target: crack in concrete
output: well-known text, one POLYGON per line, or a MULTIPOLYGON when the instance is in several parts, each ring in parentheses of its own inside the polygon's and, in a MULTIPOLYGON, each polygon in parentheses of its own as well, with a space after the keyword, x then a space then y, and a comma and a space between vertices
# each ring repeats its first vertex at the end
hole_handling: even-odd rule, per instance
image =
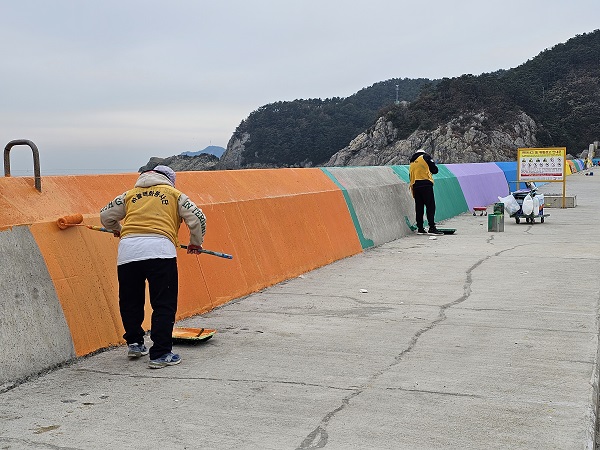
POLYGON ((333 417, 334 418, 337 413, 349 406, 350 400, 359 395, 364 391, 364 388, 354 392, 346 397, 342 399, 342 404, 337 408, 331 411, 324 416, 320 423, 303 441, 297 449, 311 449, 324 448, 328 441, 327 425, 333 417))
POLYGON ((251 384, 256 383, 290 385, 306 387, 313 387, 344 391, 355 391, 356 387, 344 387, 305 382, 270 379, 254 379, 232 378, 206 377, 194 377, 176 376, 170 375, 166 376, 152 375, 146 375, 131 373, 126 373, 112 372, 103 370, 83 368, 74 369, 79 372, 83 372, 94 373, 118 377, 142 379, 161 379, 195 381, 213 381, 222 382, 243 383, 247 383, 251 384))
POLYGON ((457 299, 441 306, 437 318, 432 321, 428 326, 422 328, 415 333, 409 342, 408 346, 398 354, 390 365, 376 372, 369 377, 369 381, 347 396, 342 399, 341 405, 328 413, 322 418, 318 426, 304 439, 296 450, 309 450, 323 448, 327 445, 329 436, 327 432, 327 426, 332 419, 340 412, 350 405, 351 400, 366 391, 371 384, 385 373, 399 364, 405 356, 414 349, 420 337, 427 332, 430 331, 447 318, 446 313, 447 310, 466 301, 471 296, 472 275, 473 271, 490 258, 496 257, 505 252, 513 250, 520 246, 515 246, 510 248, 502 250, 482 258, 472 265, 466 272, 466 277, 463 287, 463 295, 457 299))
POLYGON ((462 393, 452 392, 448 392, 429 390, 418 389, 400 388, 402 387, 396 388, 391 388, 389 387, 384 390, 391 391, 397 391, 418 393, 431 394, 444 396, 476 398, 480 399, 485 397, 479 395, 462 393))
POLYGON ((484 329, 497 329, 517 331, 547 332, 554 333, 559 333, 581 335, 588 335, 593 332, 585 330, 580 331, 574 330, 567 330, 558 328, 530 327, 518 327, 502 326, 475 324, 469 324, 467 325, 473 328, 484 329))
MULTIPOLYGON (((81 450, 81 448, 69 447, 58 446, 41 442, 37 442, 25 439, 12 438, 4 437, 0 437, 0 443, 15 444, 20 444, 27 445, 28 448, 35 448, 57 450, 81 450)), ((4 448, 11 448, 10 447, 1 447, 4 448)))

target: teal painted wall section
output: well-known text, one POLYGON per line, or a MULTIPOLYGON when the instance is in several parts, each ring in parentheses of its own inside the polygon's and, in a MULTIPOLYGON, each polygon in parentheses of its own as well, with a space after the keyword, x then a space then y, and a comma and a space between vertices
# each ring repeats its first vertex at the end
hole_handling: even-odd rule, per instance
POLYGON ((409 170, 408 165, 393 165, 395 166, 391 166, 393 170, 400 179, 409 185, 410 181, 409 170))

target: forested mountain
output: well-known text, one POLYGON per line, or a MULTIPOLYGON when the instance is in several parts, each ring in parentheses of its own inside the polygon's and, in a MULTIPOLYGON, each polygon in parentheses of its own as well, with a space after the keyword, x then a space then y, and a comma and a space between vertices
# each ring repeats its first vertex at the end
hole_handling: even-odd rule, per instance
POLYGON ((575 154, 580 149, 587 148, 588 144, 599 139, 600 129, 600 29, 594 32, 575 37, 564 44, 557 45, 550 50, 546 50, 532 60, 507 73, 501 80, 504 89, 514 102, 544 126, 538 137, 542 145, 565 146, 575 154))
MULTIPOLYGON (((395 140, 405 139, 417 132, 424 133, 434 130, 438 132, 449 124, 453 124, 452 134, 466 133, 468 127, 473 127, 473 121, 465 118, 479 117, 476 127, 486 136, 491 136, 497 128, 511 129, 520 117, 532 118, 536 143, 541 146, 562 146, 575 155, 587 148, 590 143, 600 139, 600 29, 574 38, 543 51, 532 59, 515 68, 476 76, 470 75, 439 80, 416 79, 394 79, 378 83, 346 98, 300 100, 268 104, 251 113, 236 129, 221 160, 221 168, 308 166, 322 165, 358 135, 373 126, 380 118, 393 126, 395 140), (398 85, 400 104, 396 104, 396 85, 398 85), (465 129, 460 130, 461 122, 465 129)), ((435 140, 423 138, 431 147, 435 151, 435 140)), ((481 160, 479 156, 468 160, 481 160)), ((518 135, 513 141, 519 142, 518 135)))
POLYGON ((542 146, 564 146, 573 150, 588 148, 589 143, 599 138, 600 130, 600 30, 571 39, 543 52, 533 59, 514 69, 476 76, 468 75, 450 79, 445 78, 434 86, 427 86, 408 108, 389 107, 385 112, 401 132, 400 138, 407 136, 418 128, 429 130, 466 112, 485 110, 488 118, 487 126, 492 128, 512 119, 521 110, 535 120, 540 127, 537 137, 542 146))
POLYGON ((399 101, 414 101, 423 86, 433 83, 428 79, 391 79, 363 89, 347 98, 314 99, 279 102, 268 104, 251 113, 235 130, 234 138, 241 138, 246 134, 252 136, 244 145, 243 158, 245 166, 276 166, 311 165, 317 162, 324 162, 333 154, 345 146, 357 135, 373 124, 382 108, 395 102, 397 94, 399 101))

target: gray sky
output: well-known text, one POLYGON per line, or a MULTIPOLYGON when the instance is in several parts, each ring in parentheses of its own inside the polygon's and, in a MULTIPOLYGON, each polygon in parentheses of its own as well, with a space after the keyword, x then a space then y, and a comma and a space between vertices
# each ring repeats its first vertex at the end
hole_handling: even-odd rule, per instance
MULTIPOLYGON (((260 106, 277 101, 313 98, 346 97, 372 84, 394 78, 439 78, 481 73, 516 67, 545 50, 572 37, 600 28, 600 0, 431 0, 427 2, 396 0, 223 0, 219 1, 189 0, 0 0, 0 143, 3 147, 13 139, 30 139, 39 147, 42 175, 134 172, 153 156, 165 157, 214 145, 225 146, 238 124, 260 106)), ((11 153, 11 175, 32 175, 32 152, 26 147, 14 147, 11 153)))

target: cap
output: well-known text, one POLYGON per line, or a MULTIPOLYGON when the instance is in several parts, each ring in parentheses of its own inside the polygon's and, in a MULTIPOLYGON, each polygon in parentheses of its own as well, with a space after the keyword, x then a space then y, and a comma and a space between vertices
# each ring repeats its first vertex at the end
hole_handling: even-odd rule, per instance
POLYGON ((152 171, 159 173, 163 175, 169 179, 171 185, 175 187, 176 176, 175 172, 169 167, 164 165, 158 165, 152 169, 152 171))

